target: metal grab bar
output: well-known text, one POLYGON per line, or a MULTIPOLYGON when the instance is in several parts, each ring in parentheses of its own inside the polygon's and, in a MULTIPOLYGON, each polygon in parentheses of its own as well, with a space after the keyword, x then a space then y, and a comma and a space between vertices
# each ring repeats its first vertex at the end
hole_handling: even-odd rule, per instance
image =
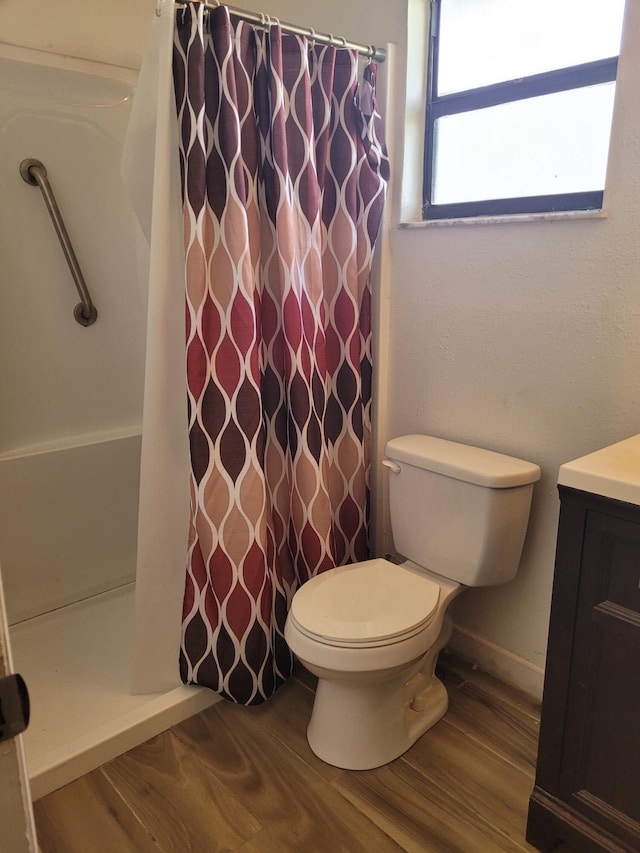
POLYGON ((97 311, 90 295, 73 249, 71 242, 50 184, 48 180, 46 168, 40 160, 29 158, 22 161, 19 168, 23 180, 33 186, 39 186, 69 268, 81 300, 74 310, 74 317, 79 324, 86 326, 93 324, 97 318, 97 311))

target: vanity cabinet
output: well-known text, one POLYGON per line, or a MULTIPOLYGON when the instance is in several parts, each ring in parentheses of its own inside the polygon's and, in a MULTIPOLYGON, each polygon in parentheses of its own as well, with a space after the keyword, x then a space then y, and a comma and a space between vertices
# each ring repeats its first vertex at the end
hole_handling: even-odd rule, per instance
POLYGON ((616 488, 616 470, 628 481, 636 478, 640 490, 640 436, 616 446, 615 464, 603 478, 582 476, 598 466, 591 456, 576 461, 577 468, 560 469, 559 490, 561 502, 536 780, 529 806, 527 841, 539 850, 584 853, 595 851, 640 851, 640 504, 633 481, 616 488), (625 465, 623 450, 633 452, 625 465))

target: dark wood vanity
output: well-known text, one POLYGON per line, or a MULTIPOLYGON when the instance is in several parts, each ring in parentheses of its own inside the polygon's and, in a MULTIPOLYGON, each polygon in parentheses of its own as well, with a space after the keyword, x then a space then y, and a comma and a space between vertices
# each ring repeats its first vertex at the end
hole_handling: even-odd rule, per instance
POLYGON ((558 481, 561 503, 536 781, 530 801, 526 840, 540 851, 573 851, 577 853, 596 851, 640 851, 640 435, 562 467, 558 481))

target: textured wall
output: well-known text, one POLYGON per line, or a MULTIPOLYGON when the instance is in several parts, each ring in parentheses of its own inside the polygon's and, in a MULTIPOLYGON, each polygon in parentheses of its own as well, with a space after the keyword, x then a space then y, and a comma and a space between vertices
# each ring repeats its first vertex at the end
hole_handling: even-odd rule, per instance
POLYGON ((392 357, 389 417, 390 433, 425 431, 507 452, 541 464, 544 480, 537 485, 527 545, 518 578, 502 588, 467 591, 455 604, 456 622, 534 663, 544 665, 558 508, 556 481, 559 464, 640 431, 640 215, 639 211, 640 105, 636 92, 640 75, 640 3, 630 0, 621 56, 605 203, 609 216, 604 219, 395 230, 392 240, 392 357))

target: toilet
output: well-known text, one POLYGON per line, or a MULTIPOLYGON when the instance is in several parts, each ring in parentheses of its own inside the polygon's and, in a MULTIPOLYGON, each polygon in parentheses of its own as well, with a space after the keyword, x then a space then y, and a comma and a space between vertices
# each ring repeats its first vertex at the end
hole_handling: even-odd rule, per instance
POLYGON ((540 476, 539 466, 506 455, 426 435, 406 435, 387 442, 383 463, 389 470, 389 505, 395 550, 406 559, 400 566, 385 559, 374 559, 329 570, 309 580, 295 593, 285 627, 285 639, 300 662, 319 679, 307 736, 311 749, 321 760, 340 768, 357 770, 374 768, 396 759, 444 715, 449 704, 446 689, 434 673, 438 655, 450 637, 453 622, 446 612, 452 600, 466 587, 499 585, 512 579, 518 569, 529 517, 533 486, 540 476))

